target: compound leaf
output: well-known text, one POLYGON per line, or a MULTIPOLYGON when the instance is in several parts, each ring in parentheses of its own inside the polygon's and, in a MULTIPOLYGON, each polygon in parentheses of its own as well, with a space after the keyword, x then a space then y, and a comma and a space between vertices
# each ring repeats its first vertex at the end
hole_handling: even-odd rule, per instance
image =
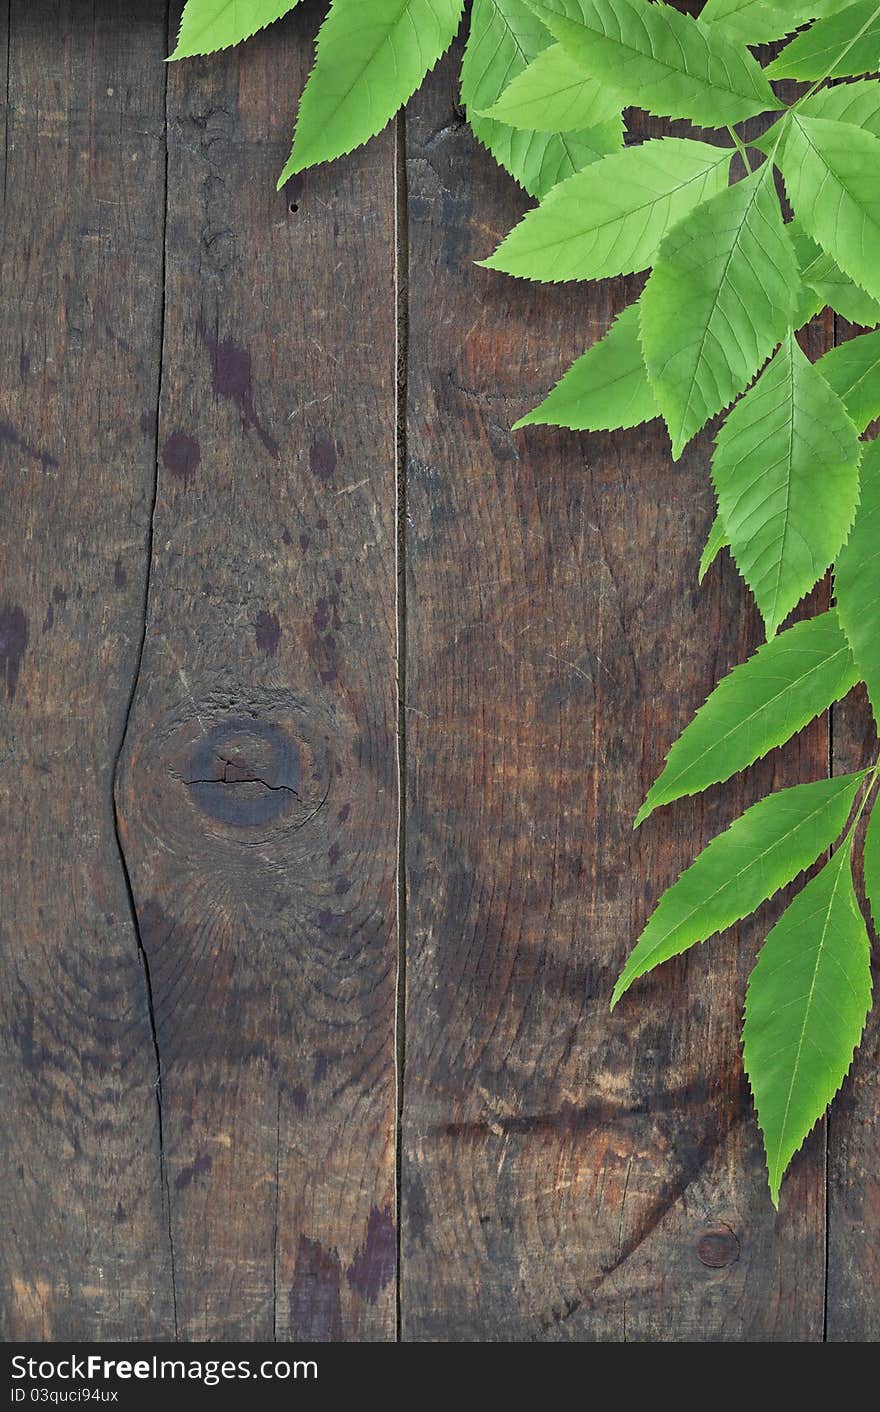
POLYGON ((788 196, 803 228, 833 259, 847 275, 876 299, 880 299, 880 261, 876 258, 880 233, 880 138, 863 129, 844 122, 793 114, 787 125, 775 159, 783 170, 788 196))
POLYGON ((541 404, 515 424, 514 430, 529 425, 554 425, 576 430, 607 430, 632 427, 650 420, 659 414, 644 364, 639 337, 638 309, 637 302, 624 310, 618 317, 607 334, 576 361, 541 404))
POLYGON ((497 120, 514 128, 549 133, 563 133, 597 124, 619 115, 620 105, 601 83, 587 76, 561 45, 554 43, 539 53, 512 81, 488 110, 478 116, 497 120))
MULTIPOLYGON (((530 128, 521 128, 480 115, 493 106, 510 84, 552 42, 549 34, 524 0, 475 0, 461 72, 461 93, 473 134, 531 195, 541 197, 554 186, 597 158, 597 128, 547 132, 530 128)), ((610 146, 602 146, 602 154, 620 146, 620 137, 610 146)), ((622 106, 615 101, 615 112, 622 106)))
POLYGON ((816 877, 798 894, 771 931, 761 951, 748 985, 743 1033, 744 1061, 764 1138, 771 1195, 776 1206, 783 1172, 842 1084, 861 1036, 871 999, 870 947, 866 928, 856 900, 851 873, 851 844, 848 839, 816 877))
POLYGON ((670 434, 675 458, 712 415, 728 405, 742 391, 783 336, 793 319, 799 282, 798 269, 767 165, 689 212, 664 238, 641 300, 641 335, 648 372, 670 434))
POLYGON ((531 279, 553 282, 572 279, 593 279, 645 269, 652 261, 665 232, 694 206, 727 186, 731 150, 685 139, 671 138, 650 141, 606 157, 554 187, 537 208, 529 212, 485 262, 486 267, 531 279))
POLYGON ((335 0, 318 34, 316 61, 302 96, 291 155, 278 181, 279 188, 295 173, 353 150, 383 129, 398 109, 409 99, 451 43, 460 24, 464 0, 335 0))
POLYGON ((249 38, 293 9, 300 0, 187 0, 181 18, 176 47, 170 57, 174 60, 211 53, 237 44, 249 38))
POLYGON ((880 66, 880 9, 874 0, 856 0, 858 2, 818 20, 810 29, 794 38, 765 71, 771 79, 817 80, 827 77, 851 77, 876 71, 880 66))
POLYGON ((613 990, 612 1009, 632 983, 655 967, 745 917, 814 862, 835 840, 845 826, 862 774, 828 778, 778 791, 749 808, 728 830, 714 839, 662 898, 633 949, 613 990))
POLYGON ((859 335, 832 349, 817 362, 817 369, 842 401, 850 418, 861 434, 880 414, 880 331, 859 335))
POLYGON ((781 107, 756 60, 741 46, 730 42, 723 33, 662 3, 649 3, 645 0, 529 0, 535 12, 554 36, 590 76, 605 84, 625 106, 635 105, 658 116, 686 118, 705 127, 720 127, 756 114, 781 107))
POLYGON ((800 349, 792 332, 751 390, 730 413, 718 436, 712 471, 720 511, 737 567, 752 589, 770 637, 793 608, 824 573, 842 545, 852 523, 858 498, 858 469, 861 451, 857 432, 840 399, 800 349))
POLYGON ((649 792, 634 822, 637 828, 656 808, 726 780, 785 742, 852 689, 860 677, 849 644, 835 613, 830 611, 797 623, 761 646, 754 655, 724 677, 669 751, 664 769, 649 792))
POLYGON ((877 628, 880 605, 880 443, 873 442, 865 449, 861 479, 861 500, 850 535, 838 558, 835 571, 835 591, 840 621, 849 642, 858 671, 865 681, 876 720, 880 720, 880 636, 877 628))

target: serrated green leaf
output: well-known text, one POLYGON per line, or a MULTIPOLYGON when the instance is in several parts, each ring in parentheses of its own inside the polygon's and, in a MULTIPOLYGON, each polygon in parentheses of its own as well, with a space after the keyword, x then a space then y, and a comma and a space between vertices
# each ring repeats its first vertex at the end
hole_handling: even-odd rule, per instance
POLYGON ((875 79, 862 79, 849 83, 837 84, 828 88, 822 88, 802 101, 800 110, 804 115, 851 123, 880 136, 880 82, 875 79))
POLYGON ((172 60, 209 54, 242 42, 295 8, 300 0, 187 0, 181 18, 176 48, 170 56, 172 60))
POLYGON ((700 21, 718 26, 730 38, 749 45, 757 45, 783 38, 805 22, 826 13, 837 0, 787 0, 782 5, 776 0, 707 0, 700 13, 700 21))
POLYGON ((770 635, 825 572, 846 538, 858 503, 858 471, 861 449, 857 431, 838 397, 800 349, 790 332, 760 378, 733 410, 718 435, 712 470, 719 507, 736 564, 754 594, 770 635))
POLYGON ((765 73, 772 79, 818 80, 827 77, 851 77, 874 72, 880 67, 880 9, 875 0, 857 0, 857 2, 818 20, 810 29, 795 37, 768 67, 765 73))
POLYGON ((584 75, 580 67, 558 43, 552 43, 527 65, 503 91, 500 98, 485 112, 476 116, 495 119, 514 128, 549 133, 562 133, 595 125, 619 115, 620 105, 601 83, 584 75))
MULTIPOLYGON (((531 195, 541 198, 549 190, 596 159, 596 129, 546 132, 528 128, 522 129, 478 115, 493 106, 516 76, 551 44, 551 37, 524 0, 474 0, 468 38, 461 70, 461 93, 473 134, 531 195)), ((603 153, 614 149, 605 146, 603 153)))
POLYGON ((650 790, 635 820, 637 828, 656 808, 723 782, 780 746, 850 691, 860 678, 848 642, 834 612, 826 612, 795 624, 761 646, 754 655, 724 677, 670 750, 664 769, 650 790))
POLYGON ((880 324, 880 304, 843 272, 828 253, 822 249, 802 228, 796 219, 788 224, 787 229, 800 267, 803 286, 794 322, 794 327, 800 327, 827 305, 853 323, 868 327, 880 324))
POLYGON ((863 867, 865 888, 875 929, 880 929, 880 811, 875 800, 865 834, 863 853, 863 867))
POLYGON ((823 779, 776 792, 751 807, 724 832, 713 840, 662 898, 626 962, 613 991, 611 1009, 636 979, 745 917, 811 865, 843 830, 863 774, 823 779))
POLYGON ((660 415, 648 380, 639 340, 637 302, 624 310, 618 317, 607 334, 575 362, 541 404, 515 424, 513 431, 529 425, 554 425, 576 430, 608 430, 633 427, 660 415))
POLYGON ((880 414, 880 330, 855 337, 832 349, 819 360, 816 367, 843 403, 850 418, 861 434, 880 414))
POLYGON ((451 43, 460 24, 464 0, 335 0, 318 34, 316 61, 301 99, 292 152, 278 182, 279 187, 297 172, 347 153, 379 133, 414 92, 451 43))
POLYGON ((880 602, 880 442, 872 442, 865 449, 861 474, 861 498, 851 533, 837 560, 834 583, 839 618, 851 648, 856 665, 866 684, 875 719, 880 720, 880 633, 878 629, 880 602))
POLYGON ((798 273, 768 164, 690 212, 663 239, 641 301, 641 336, 648 372, 669 430, 675 458, 712 415, 726 407, 741 393, 787 330, 794 314, 798 273))
POLYGON ((759 66, 747 50, 725 38, 723 32, 660 3, 649 3, 645 0, 529 0, 535 12, 556 40, 560 41, 585 72, 615 93, 623 106, 635 105, 661 117, 687 118, 703 126, 720 127, 781 106, 759 66))
POLYGON ((876 259, 880 232, 880 137, 847 123, 793 114, 777 155, 791 204, 803 228, 833 259, 847 275, 876 299, 880 299, 880 260, 876 259))
POLYGON ((530 279, 554 282, 572 279, 595 279, 645 269, 652 261, 665 232, 697 204, 727 186, 731 150, 685 139, 669 138, 651 141, 606 157, 555 187, 535 210, 529 212, 484 263, 486 267, 530 279))
POLYGON ((721 550, 727 546, 727 535, 720 514, 716 513, 700 560, 698 572, 698 584, 702 584, 708 572, 721 550))
POLYGON ((851 848, 849 840, 795 898, 768 936, 751 976, 747 993, 743 1034, 744 1061, 764 1138, 772 1200, 777 1205, 781 1180, 788 1164, 827 1107, 845 1077, 862 1034, 871 999, 870 948, 866 928, 857 903, 851 876, 851 848))

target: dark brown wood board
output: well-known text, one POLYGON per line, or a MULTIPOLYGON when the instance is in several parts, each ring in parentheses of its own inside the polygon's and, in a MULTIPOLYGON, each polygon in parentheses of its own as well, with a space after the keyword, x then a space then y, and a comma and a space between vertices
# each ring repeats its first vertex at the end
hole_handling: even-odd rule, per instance
POLYGON ((712 515, 706 436, 674 467, 660 424, 600 438, 539 430, 510 435, 509 425, 609 323, 629 291, 620 285, 539 289, 475 267, 524 209, 522 194, 470 137, 456 109, 455 63, 447 61, 411 105, 407 121, 410 226, 407 529, 407 988, 403 1142, 402 1311, 404 1338, 472 1340, 809 1340, 823 1336, 824 1177, 821 1133, 811 1140, 786 1187, 778 1220, 767 1197, 761 1148, 741 1070, 738 1043, 745 978, 762 931, 752 924, 643 981, 608 1018, 612 981, 655 900, 700 845, 757 794, 828 770, 828 727, 817 726, 730 790, 665 811, 633 836, 630 821, 668 746, 719 676, 759 642, 756 619, 728 563, 697 590, 697 561, 712 515))
POLYGON ((3 1338, 51 1340, 166 1336, 174 1326, 166 1217, 162 1204, 155 1059, 145 983, 115 832, 111 784, 137 665, 146 577, 162 308, 162 213, 164 202, 165 7, 152 3, 16 0, 0 16, 0 31, 9 41, 2 250, 0 269, 0 470, 2 481, 0 835, 0 991, 5 1139, 1 1157, 3 1338))
POLYGON ((318 10, 234 53, 173 67, 168 86, 168 196, 158 478, 145 646, 118 789, 121 830, 150 975, 162 1095, 166 1195, 170 1206, 178 1334, 187 1339, 386 1339, 394 1335, 396 1242, 394 1156, 397 788, 395 670, 395 162, 393 130, 352 158, 274 191, 291 140, 290 105, 308 75, 318 10))
MULTIPOLYGON (((658 897, 707 840, 766 790, 865 764, 876 748, 863 693, 733 784, 661 811, 634 835, 630 822, 669 745, 722 674, 761 641, 759 621, 726 554, 699 589, 696 566, 712 514, 709 431, 674 465, 660 424, 600 437, 511 427, 639 289, 638 280, 542 288, 476 268, 529 203, 467 131, 458 99, 459 42, 400 119, 366 147, 275 192, 323 4, 311 0, 242 50, 166 67, 181 7, 149 0, 0 0, 0 74, 6 76, 0 300, 0 1070, 5 1141, 0 1142, 0 1337, 44 1340, 875 1341, 880 1334, 877 1016, 838 1102, 796 1160, 774 1213, 738 1045, 745 976, 780 905, 641 981, 609 1017, 612 980, 658 897)), ((813 357, 850 331, 817 319, 805 340, 813 357)))
MULTIPOLYGON (((852 1070, 834 1104, 828 1119, 828 1269, 826 1335, 829 1342, 877 1342, 880 1338, 880 1091, 877 1072, 880 1065, 880 1019, 877 1008, 878 982, 876 927, 872 927, 873 937, 875 1002, 870 1012, 863 1041, 855 1057, 852 1070)), ((864 687, 860 686, 832 712, 832 767, 837 774, 870 766, 877 759, 878 741, 864 687)), ((838 318, 835 341, 842 342, 863 331, 838 318)), ((869 916, 863 887, 859 887, 862 902, 869 916)))
MULTIPOLYGON (((874 1006, 869 1014, 866 1032, 850 1073, 828 1117, 828 1243, 827 1336, 828 1342, 877 1342, 880 1338, 880 1107, 877 1078, 880 1061, 880 1025, 877 1012, 878 977, 875 934, 874 959, 874 1006)), ((847 701, 833 710, 833 764, 836 774, 867 767, 877 759, 877 739, 863 686, 858 688, 847 701)))

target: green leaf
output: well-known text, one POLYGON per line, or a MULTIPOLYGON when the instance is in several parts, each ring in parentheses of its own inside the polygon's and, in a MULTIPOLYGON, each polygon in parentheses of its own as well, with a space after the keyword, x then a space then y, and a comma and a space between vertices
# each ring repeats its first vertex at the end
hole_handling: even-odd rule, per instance
POLYGON ((506 87, 498 100, 485 112, 476 116, 495 119, 514 128, 549 133, 563 133, 598 124, 620 114, 620 105, 601 83, 584 75, 580 67, 559 44, 554 43, 542 51, 506 87))
POLYGON ((639 340, 638 307, 636 303, 623 310, 607 334, 576 361, 541 404, 515 424, 514 430, 529 425, 554 425, 572 429, 597 431, 633 427, 658 416, 658 408, 648 380, 639 340))
POLYGON ((187 0, 181 18, 176 48, 170 57, 174 60, 211 53, 243 42, 296 7, 300 0, 187 0))
POLYGON ((674 459, 711 416, 730 404, 746 386, 787 330, 794 313, 798 272, 767 163, 759 170, 690 212, 663 240, 641 301, 641 335, 648 373, 672 438, 674 459))
POLYGON ((858 0, 858 2, 817 21, 809 30, 797 36, 767 68, 766 73, 772 79, 818 80, 827 77, 851 77, 876 71, 880 66, 880 9, 875 0, 858 0))
POLYGON ((528 212, 484 265, 521 277, 552 282, 574 279, 595 279, 645 269, 652 261, 665 232, 695 206, 727 185, 731 150, 685 139, 671 138, 651 141, 606 157, 555 187, 535 210, 528 212))
POLYGON ((880 720, 880 633, 878 629, 880 602, 880 442, 872 442, 866 447, 862 466, 860 503, 850 535, 837 560, 834 583, 840 621, 849 642, 858 671, 865 681, 875 718, 880 720))
POLYGON ((865 889, 875 929, 880 928, 880 811, 875 800, 865 834, 863 854, 863 865, 865 889))
POLYGON ((826 251, 822 250, 802 228, 796 219, 786 226, 800 267, 803 289, 794 323, 799 328, 826 304, 853 323, 869 327, 880 323, 880 304, 845 274, 826 251))
POLYGON ((460 24, 464 0, 335 0, 318 34, 316 62, 302 96, 291 155, 279 179, 279 188, 295 173, 353 150, 383 129, 398 110, 408 100, 451 43, 460 24))
POLYGON ((880 331, 857 336, 832 349, 817 362, 817 369, 842 401, 850 418, 861 434, 880 414, 880 331))
POLYGON ((707 0, 700 13, 701 22, 716 25, 730 38, 749 45, 757 45, 783 38, 805 22, 825 13, 837 0, 792 0, 788 3, 780 4, 770 0, 707 0))
POLYGON ((650 790, 635 820, 636 828, 658 807, 725 781, 784 743, 851 690, 860 678, 846 638, 834 612, 826 612, 795 624, 761 646, 754 655, 724 677, 669 751, 664 770, 650 790))
MULTIPOLYGON (((522 129, 479 115, 493 106, 514 79, 551 43, 550 36, 524 0, 474 0, 469 34, 461 70, 461 93, 473 134, 531 195, 540 197, 563 180, 596 160, 596 128, 548 132, 528 128, 522 129)), ((604 146, 600 155, 620 146, 620 137, 610 146, 604 146)), ((615 102, 615 112, 622 106, 615 102)))
POLYGON ((851 845, 848 840, 796 897, 769 934, 751 976, 747 992, 743 1038, 745 1068, 749 1078, 764 1139, 772 1199, 776 1206, 783 1172, 843 1082, 860 1039, 871 1000, 870 944, 856 898, 851 877, 851 845))
POLYGON ((701 557, 698 572, 698 583, 702 584, 708 572, 721 550, 728 545, 727 535, 720 514, 717 512, 701 557))
POLYGON ((743 919, 815 861, 843 830, 863 774, 824 779, 778 791, 749 808, 728 830, 715 838, 663 896, 625 964, 612 995, 611 1009, 635 980, 666 961, 743 919))
POLYGON ((736 564, 754 593, 769 636, 824 573, 847 537, 858 500, 858 468, 861 452, 857 431, 839 398, 799 348, 791 332, 754 386, 732 411, 718 436, 712 471, 719 506, 736 564))
POLYGON ((880 235, 880 137, 847 123, 794 114, 777 155, 792 206, 806 232, 826 250, 845 273, 876 299, 880 299, 880 260, 876 257, 880 235))
POLYGON ((589 75, 615 93, 623 106, 635 105, 658 116, 687 118, 703 126, 720 127, 781 106, 755 59, 741 46, 730 42, 721 31, 674 10, 669 5, 638 0, 530 0, 534 11, 553 35, 589 75))
POLYGON ((862 79, 854 82, 835 85, 829 88, 822 88, 801 103, 800 110, 804 115, 851 123, 867 130, 880 137, 880 83, 875 79, 862 79))

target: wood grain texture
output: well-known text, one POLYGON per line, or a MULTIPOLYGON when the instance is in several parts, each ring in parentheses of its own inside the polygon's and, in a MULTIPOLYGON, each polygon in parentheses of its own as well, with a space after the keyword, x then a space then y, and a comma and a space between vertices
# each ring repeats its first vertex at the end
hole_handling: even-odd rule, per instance
POLYGON ((609 1018, 612 981, 655 901, 701 844, 759 793, 828 771, 828 729, 819 725, 731 788, 665 811, 633 836, 631 819, 671 742, 718 678, 759 641, 758 623, 727 561, 697 590, 696 566, 712 514, 705 435, 675 467, 659 425, 591 438, 538 429, 512 437, 507 428, 602 331, 636 286, 538 288, 475 268, 522 211, 524 199, 466 132, 456 105, 456 64, 446 61, 411 105, 407 122, 410 235, 410 326, 407 511, 407 992, 403 1138, 402 1335, 409 1340, 810 1340, 822 1337, 824 1237, 823 1141, 814 1136, 787 1182, 778 1219, 769 1203, 759 1137, 740 1066, 739 1031, 746 975, 772 911, 640 983, 609 1018))
MULTIPOLYGON (((874 1005, 868 1015, 867 1029, 850 1073, 832 1107, 828 1122, 828 1240, 827 1337, 829 1342, 877 1342, 880 1338, 880 1101, 877 1076, 880 1063, 880 1021, 877 1010, 878 976, 875 934, 874 941, 874 1005)), ((871 765, 877 758, 877 741, 864 688, 860 687, 834 711, 833 758, 836 774, 871 765)))
POLYGON ((390 130, 361 153, 275 192, 273 184, 290 148, 290 110, 310 67, 318 9, 311 5, 237 51, 169 70, 166 305, 157 487, 147 634, 118 793, 122 833, 149 969, 161 1072, 165 1173, 174 1255, 177 1326, 181 1338, 375 1340, 393 1337, 395 1317, 394 1040, 396 946, 394 134, 390 130))
MULTIPOLYGON (((880 1015, 877 1001, 880 996, 876 928, 872 927, 874 962, 874 1004, 869 1014, 865 1034, 849 1075, 833 1105, 828 1122, 828 1237, 827 1338, 829 1342, 877 1342, 880 1338, 880 1086, 880 1015)), ((833 711, 833 768, 837 774, 869 766, 877 760, 878 742, 866 693, 861 686, 833 711)), ((841 342, 861 331, 839 318, 835 341, 841 342)), ((859 887, 863 905, 865 891, 859 887)))
POLYGON ((161 1199, 155 1062, 145 984, 114 828, 112 779, 134 677, 140 638, 155 449, 153 412, 159 375, 162 215, 164 200, 164 6, 115 0, 14 0, 0 27, 10 38, 0 265, 0 454, 3 556, 0 571, 0 650, 3 742, 0 746, 0 1007, 2 1011, 2 1332, 5 1339, 161 1338, 173 1325, 166 1218, 161 1199))

